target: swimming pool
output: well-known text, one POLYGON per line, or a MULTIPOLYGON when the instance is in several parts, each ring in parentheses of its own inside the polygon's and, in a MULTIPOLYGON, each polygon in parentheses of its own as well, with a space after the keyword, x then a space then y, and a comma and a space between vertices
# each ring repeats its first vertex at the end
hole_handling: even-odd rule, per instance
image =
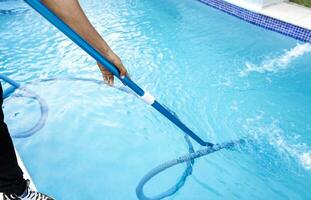
MULTIPOLYGON (((311 170, 310 105, 311 86, 310 81, 311 46, 287 37, 246 23, 193 0, 179 1, 175 0, 141 1, 82 1, 88 15, 125 63, 133 79, 153 93, 161 101, 178 113, 179 117, 202 137, 215 143, 248 136, 254 141, 241 151, 222 151, 197 160, 192 173, 185 185, 172 199, 308 199, 311 195, 309 190, 311 170)), ((32 84, 27 86, 46 100, 49 107, 48 121, 43 129, 30 138, 15 140, 16 145, 38 188, 51 194, 60 199, 95 199, 99 195, 104 199, 136 199, 135 188, 142 176, 152 168, 161 163, 187 153, 187 146, 179 130, 160 115, 133 96, 105 86, 92 83, 65 81, 32 84)), ((20 1, 14 1, 13 12, 0 15, 0 60, 1 72, 20 82, 34 81, 38 79, 56 77, 80 77, 101 79, 94 61, 54 28, 20 1)), ((5 101, 6 120, 12 133, 31 127, 39 116, 38 103, 21 98, 5 101)), ((164 190, 174 183, 185 166, 178 166, 156 177, 146 188, 146 194, 155 194, 164 190)))

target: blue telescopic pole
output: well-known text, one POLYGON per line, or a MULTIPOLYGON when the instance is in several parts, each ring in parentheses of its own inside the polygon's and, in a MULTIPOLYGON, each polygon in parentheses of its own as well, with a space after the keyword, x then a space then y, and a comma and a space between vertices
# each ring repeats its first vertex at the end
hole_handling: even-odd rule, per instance
POLYGON ((137 85, 137 84, 127 77, 120 77, 120 74, 117 68, 110 62, 101 54, 80 36, 65 23, 50 10, 39 0, 23 0, 28 4, 45 18, 56 27, 61 31, 75 43, 96 60, 111 72, 115 76, 120 79, 123 83, 133 90, 142 100, 153 107, 168 119, 182 130, 188 135, 202 146, 210 146, 214 144, 206 142, 199 137, 182 122, 169 111, 158 102, 155 99, 148 91, 145 91, 137 85))

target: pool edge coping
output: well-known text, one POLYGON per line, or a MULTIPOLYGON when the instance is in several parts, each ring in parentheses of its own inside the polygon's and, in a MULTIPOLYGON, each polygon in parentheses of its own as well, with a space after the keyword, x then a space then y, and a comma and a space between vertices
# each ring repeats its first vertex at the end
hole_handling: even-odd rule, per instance
MULTIPOLYGON (((262 9, 253 9, 249 7, 243 7, 239 5, 235 4, 231 1, 221 0, 196 0, 201 3, 219 10, 225 13, 257 26, 288 36, 303 42, 307 42, 311 43, 311 29, 308 29, 289 22, 281 19, 274 16, 268 15, 265 9, 271 8, 271 7, 280 4, 276 4, 269 6, 262 9)), ((311 14, 311 8, 310 11, 311 14)))

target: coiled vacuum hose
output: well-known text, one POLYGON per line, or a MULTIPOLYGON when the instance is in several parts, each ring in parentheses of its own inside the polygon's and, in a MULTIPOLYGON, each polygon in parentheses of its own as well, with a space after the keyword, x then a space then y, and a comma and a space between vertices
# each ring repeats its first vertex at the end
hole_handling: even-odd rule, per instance
MULTIPOLYGON (((176 159, 166 162, 154 168, 150 171, 140 180, 138 185, 136 189, 136 194, 139 200, 159 200, 170 196, 174 194, 184 185, 186 181, 188 176, 192 174, 193 166, 195 162, 195 159, 218 151, 222 149, 233 149, 239 146, 244 143, 243 139, 228 142, 205 147, 201 150, 195 151, 191 142, 188 135, 184 134, 185 140, 188 146, 188 151, 189 153, 176 159), (157 175, 166 170, 174 166, 182 163, 186 163, 186 167, 183 173, 176 183, 171 187, 165 191, 155 196, 151 197, 147 197, 144 193, 144 188, 145 184, 157 175)), ((10 84, 12 86, 4 91, 3 99, 10 97, 8 96, 19 97, 24 97, 36 100, 40 106, 41 117, 38 121, 33 127, 28 130, 22 132, 16 133, 12 133, 12 138, 26 138, 31 136, 37 132, 44 127, 48 114, 48 107, 45 101, 41 97, 30 90, 24 85, 22 85, 9 78, 5 76, 0 74, 0 79, 10 84), (21 90, 26 94, 14 94, 14 90, 21 90)), ((86 78, 50 78, 46 79, 41 79, 35 82, 45 82, 61 80, 74 81, 79 81, 92 82, 98 84, 103 84, 103 81, 99 80, 92 79, 86 78)), ((125 87, 118 87, 118 89, 127 93, 135 94, 129 90, 125 87)), ((174 116, 177 117, 177 115, 171 111, 174 116)), ((26 84, 32 84, 33 82, 31 82, 26 84)))

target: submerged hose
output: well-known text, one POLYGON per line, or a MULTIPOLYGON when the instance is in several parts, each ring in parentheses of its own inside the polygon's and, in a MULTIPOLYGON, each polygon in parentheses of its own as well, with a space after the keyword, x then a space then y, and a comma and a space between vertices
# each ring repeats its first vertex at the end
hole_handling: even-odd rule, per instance
MULTIPOLYGON (((144 90, 128 77, 127 76, 123 77, 120 74, 117 68, 99 52, 94 48, 56 15, 44 5, 41 1, 33 0, 26 0, 24 1, 33 8, 67 36, 75 43, 96 60, 106 68, 123 83, 133 90, 140 98, 155 109, 183 131, 183 133, 187 135, 186 137, 188 142, 188 136, 190 137, 199 144, 207 149, 210 149, 209 153, 217 151, 221 149, 209 142, 205 141, 190 129, 180 120, 171 112, 167 109, 154 98, 149 92, 144 90)), ((194 163, 195 155, 194 157, 190 156, 190 160, 188 159, 184 159, 187 163, 187 168, 180 180, 175 186, 170 189, 165 193, 159 195, 158 197, 161 198, 172 195, 177 192, 180 187, 185 183, 186 178, 192 171, 192 163, 194 163)), ((138 198, 147 198, 143 193, 143 186, 152 176, 148 179, 147 175, 146 181, 142 181, 141 187, 138 187, 136 191, 137 191, 138 198)), ((155 170, 155 172, 159 171, 160 172, 174 165, 168 164, 163 169, 155 170)), ((193 148, 189 145, 190 153, 191 155, 197 152, 192 152, 193 148)), ((201 155, 207 155, 208 153, 204 154, 204 151, 201 155)), ((177 164, 182 162, 174 162, 177 164)), ((200 157, 201 153, 197 156, 200 157)), ((156 175, 157 173, 153 174, 156 175)))
POLYGON ((220 144, 216 144, 197 151, 189 150, 189 154, 187 154, 178 158, 164 163, 154 168, 145 175, 140 181, 136 189, 136 193, 137 197, 141 200, 159 200, 171 196, 177 192, 185 183, 188 176, 192 174, 192 168, 194 164, 194 160, 197 158, 208 155, 223 149, 231 149, 240 145, 244 143, 244 140, 240 139, 242 140, 228 142, 220 144), (187 166, 183 174, 177 183, 173 186, 164 192, 152 197, 147 197, 144 193, 144 188, 145 184, 157 175, 166 170, 178 164, 181 164, 185 162, 187 166))
MULTIPOLYGON (((189 153, 176 159, 166 162, 154 168, 145 175, 140 181, 136 189, 136 193, 137 197, 141 200, 158 200, 174 195, 184 185, 186 181, 188 176, 192 174, 194 164, 196 159, 200 157, 205 156, 223 149, 231 149, 240 145, 244 143, 243 139, 236 141, 232 141, 220 144, 213 144, 209 145, 203 149, 195 151, 188 135, 184 133, 184 138, 188 146, 188 151, 189 153), (166 170, 174 166, 182 163, 186 163, 186 167, 183 173, 176 183, 166 191, 152 197, 149 197, 144 194, 144 187, 148 181, 149 181, 157 175, 166 170)), ((10 97, 8 96, 19 97, 24 97, 36 100, 40 106, 41 116, 39 120, 31 129, 21 132, 12 134, 12 138, 26 138, 31 136, 42 128, 44 127, 48 114, 48 107, 45 101, 38 95, 31 91, 32 90, 27 89, 25 85, 32 84, 40 82, 45 82, 61 80, 72 81, 79 81, 92 82, 98 84, 103 84, 103 81, 94 79, 86 78, 78 78, 74 77, 64 78, 52 78, 42 79, 22 85, 7 77, 0 74, 0 79, 10 84, 12 86, 4 91, 3 99, 10 97), (25 94, 13 94, 17 89, 25 92, 25 94)), ((136 96, 138 96, 126 87, 115 87, 119 90, 136 96)), ((172 111, 165 107, 171 114, 178 119, 178 116, 172 111)))
POLYGON ((23 97, 33 99, 39 102, 40 110, 41 114, 40 118, 36 124, 31 128, 25 131, 14 133, 10 135, 14 138, 26 138, 31 136, 35 133, 37 132, 44 127, 48 114, 48 107, 45 101, 39 96, 30 90, 24 87, 20 84, 9 78, 0 74, 0 79, 11 85, 9 88, 4 91, 3 95, 3 99, 7 98, 11 95, 14 97, 23 97), (16 89, 18 89, 22 90, 25 94, 12 94, 16 89))
POLYGON ((23 97, 31 99, 38 101, 40 108, 40 114, 41 112, 40 118, 36 124, 31 128, 25 131, 14 133, 13 133, 10 135, 14 138, 25 138, 29 137, 33 135, 44 127, 48 116, 48 107, 44 99, 42 99, 42 98, 31 91, 25 88, 18 88, 16 89, 21 89, 26 93, 24 94, 15 94, 11 96, 16 97, 23 97))
MULTIPOLYGON (((33 84, 39 82, 47 82, 59 80, 74 81, 79 81, 92 82, 98 84, 103 84, 103 81, 94 79, 86 78, 69 77, 63 78, 50 78, 42 79, 24 84, 25 85, 22 85, 11 79, 5 76, 0 74, 0 79, 1 79, 5 82, 11 85, 10 87, 3 92, 3 99, 8 99, 8 97, 20 97, 32 99, 37 101, 40 107, 40 114, 41 112, 40 118, 36 124, 31 128, 27 130, 21 132, 11 133, 12 138, 25 138, 29 137, 33 135, 44 127, 48 116, 48 108, 47 104, 44 99, 43 99, 38 95, 34 92, 28 89, 27 89, 26 85, 33 84), (25 94, 12 94, 17 90, 21 90, 25 94)), ((133 93, 125 87, 116 87, 116 89, 118 89, 124 92, 129 93, 133 93)))

